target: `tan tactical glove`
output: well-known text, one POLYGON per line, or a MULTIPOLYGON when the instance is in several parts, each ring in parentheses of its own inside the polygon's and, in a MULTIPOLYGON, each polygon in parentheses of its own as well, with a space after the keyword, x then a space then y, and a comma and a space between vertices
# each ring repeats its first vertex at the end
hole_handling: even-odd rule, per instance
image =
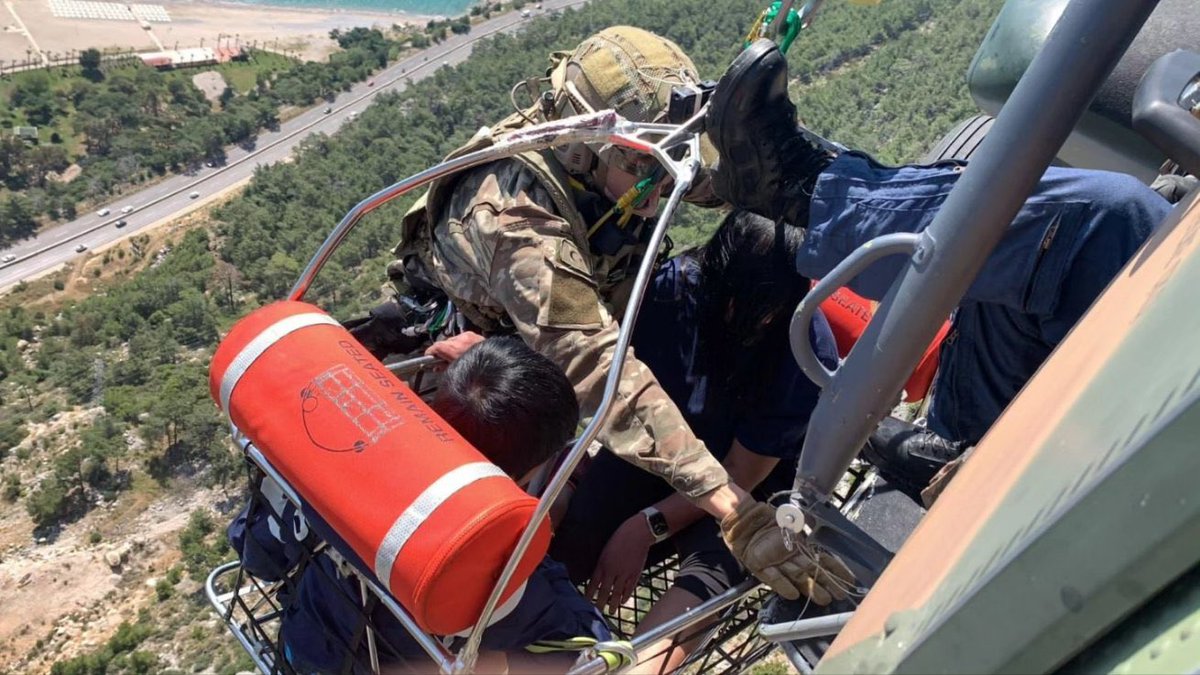
POLYGON ((794 535, 790 551, 784 541, 784 533, 775 521, 775 509, 768 504, 746 499, 737 511, 726 516, 720 524, 724 540, 737 559, 757 578, 769 586, 782 597, 793 600, 803 594, 819 605, 826 605, 835 599, 844 599, 854 583, 854 577, 844 563, 831 553, 824 552, 808 542, 802 534, 794 535))

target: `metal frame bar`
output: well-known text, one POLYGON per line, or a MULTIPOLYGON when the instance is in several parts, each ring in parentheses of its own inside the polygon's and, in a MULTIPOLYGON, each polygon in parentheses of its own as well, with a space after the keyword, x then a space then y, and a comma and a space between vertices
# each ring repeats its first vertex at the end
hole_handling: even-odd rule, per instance
POLYGON ((758 633, 768 640, 776 643, 789 641, 832 636, 837 634, 848 623, 854 612, 841 613, 804 619, 778 624, 761 624, 758 633))
POLYGON ((822 393, 812 417, 799 463, 794 498, 803 504, 825 500, 879 420, 886 415, 909 373, 947 315, 954 309, 1103 82, 1156 5, 1158 0, 1072 0, 1010 97, 976 155, 921 238, 920 246, 891 288, 858 344, 822 393))
MULTIPOLYGON (((655 156, 676 180, 683 165, 665 153, 682 142, 695 141, 682 138, 680 125, 640 123, 630 122, 610 110, 596 113, 574 116, 525 128, 501 137, 490 147, 448 160, 393 184, 362 200, 347 213, 321 245, 289 292, 287 299, 301 301, 316 277, 334 251, 363 217, 386 204, 433 181, 472 167, 525 152, 573 143, 607 143, 626 147, 655 156), (666 136, 658 143, 651 143, 640 138, 647 134, 666 136)), ((697 148, 694 156, 698 165, 699 152, 697 148)))
POLYGON ((259 645, 247 635, 243 629, 232 620, 234 605, 227 601, 242 594, 242 590, 236 585, 233 590, 227 593, 220 593, 217 589, 217 579, 225 574, 237 571, 240 567, 240 561, 235 560, 215 567, 205 580, 205 593, 210 603, 214 608, 254 663, 264 673, 274 673, 276 669, 273 659, 268 661, 259 645))
MULTIPOLYGON (((635 125, 666 135, 659 144, 639 147, 635 144, 629 146, 656 156, 660 163, 674 178, 674 188, 647 244, 620 327, 601 401, 591 420, 548 485, 531 520, 504 568, 480 617, 459 654, 459 671, 472 672, 476 660, 482 634, 499 602, 500 596, 532 540, 542 519, 548 515, 550 508, 607 418, 618 387, 642 300, 652 274, 657 252, 666 234, 667 226, 683 196, 689 189, 700 167, 699 137, 695 134, 687 135, 684 127, 669 125, 635 125), (682 159, 676 160, 667 153, 681 143, 688 150, 682 159)), ((702 119, 703 109, 693 121, 702 119)))

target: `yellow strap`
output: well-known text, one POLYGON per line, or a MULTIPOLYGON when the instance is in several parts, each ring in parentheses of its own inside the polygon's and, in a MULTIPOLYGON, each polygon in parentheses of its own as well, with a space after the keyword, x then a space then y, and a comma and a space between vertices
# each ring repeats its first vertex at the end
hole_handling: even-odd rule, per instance
POLYGON ((757 40, 761 35, 761 31, 769 8, 764 8, 764 9, 753 23, 745 40, 745 44, 749 44, 757 40))
POLYGON ((581 651, 593 647, 598 643, 595 638, 581 636, 563 640, 540 640, 524 647, 526 651, 537 654, 567 652, 565 651, 581 651))
POLYGON ((605 662, 607 671, 613 671, 620 668, 636 664, 636 656, 631 642, 623 640, 618 640, 599 642, 594 638, 580 636, 561 641, 551 640, 541 640, 526 646, 525 650, 530 653, 539 654, 592 651, 605 662))

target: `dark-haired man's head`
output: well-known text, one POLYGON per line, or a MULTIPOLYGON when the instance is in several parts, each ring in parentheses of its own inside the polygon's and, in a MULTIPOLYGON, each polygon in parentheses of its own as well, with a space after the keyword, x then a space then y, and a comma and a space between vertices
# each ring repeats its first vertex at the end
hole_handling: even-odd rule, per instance
POLYGON ((487 339, 472 347, 448 367, 432 404, 433 409, 485 456, 516 480, 520 480, 559 451, 572 439, 579 420, 579 407, 572 386, 560 368, 515 337, 497 337, 487 339))
POLYGON ((726 217, 708 243, 700 250, 701 278, 701 295, 706 306, 703 311, 712 313, 713 321, 721 323, 725 332, 735 339, 735 344, 750 346, 759 342, 772 326, 776 326, 791 313, 807 291, 810 282, 795 271, 795 258, 803 239, 802 230, 776 223, 747 211, 735 210, 726 217))
POLYGON ((790 316, 809 288, 809 280, 795 272, 795 259, 803 238, 802 231, 748 212, 735 210, 727 216, 709 241, 694 255, 700 264, 699 309, 699 338, 703 367, 714 383, 727 388, 739 400, 750 403, 747 393, 760 388, 754 385, 765 380, 777 365, 777 358, 786 351, 786 335, 790 316))

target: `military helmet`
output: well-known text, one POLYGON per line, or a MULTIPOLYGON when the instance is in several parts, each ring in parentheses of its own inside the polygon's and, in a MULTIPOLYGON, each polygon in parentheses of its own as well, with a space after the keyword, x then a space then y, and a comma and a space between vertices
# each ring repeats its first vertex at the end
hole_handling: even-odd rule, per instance
POLYGON ((665 117, 672 88, 679 85, 696 83, 700 80, 693 62, 674 42, 645 30, 627 25, 607 28, 588 38, 556 64, 550 76, 554 102, 554 112, 560 117, 608 109, 613 109, 624 118, 637 122, 656 122, 665 117))
MULTIPOLYGON (((559 118, 609 109, 634 122, 665 122, 673 87, 700 83, 699 75, 690 57, 673 41, 645 30, 629 26, 614 26, 603 30, 580 43, 572 52, 553 55, 550 77, 552 108, 547 114, 559 118)), ((556 156, 569 173, 577 175, 586 174, 597 165, 598 155, 584 143, 573 143, 553 149, 556 156)), ((721 203, 712 195, 709 177, 702 171, 684 200, 704 205, 721 203)), ((716 165, 717 153, 705 136, 701 138, 701 159, 705 168, 716 165)))

